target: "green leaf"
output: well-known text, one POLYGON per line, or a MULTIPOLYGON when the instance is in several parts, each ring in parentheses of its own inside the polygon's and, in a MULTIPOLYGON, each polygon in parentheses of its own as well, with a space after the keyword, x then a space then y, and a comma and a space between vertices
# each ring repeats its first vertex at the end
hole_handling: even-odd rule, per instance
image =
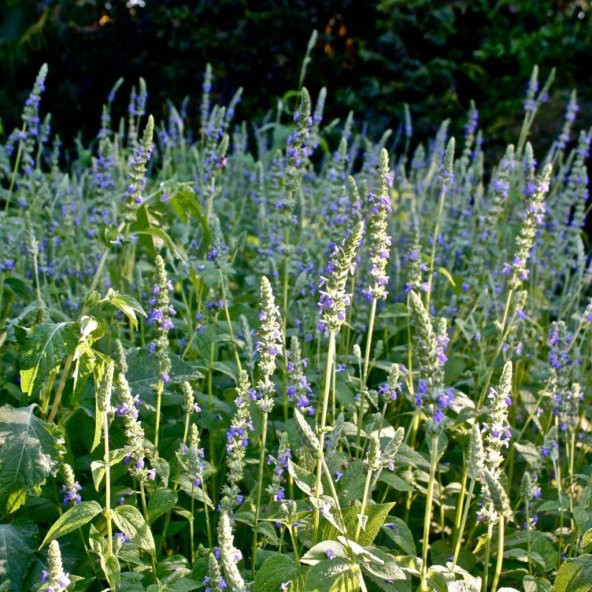
POLYGON ((288 588, 291 592, 302 592, 304 584, 304 570, 292 559, 283 555, 275 555, 265 560, 256 574, 254 586, 254 592, 276 592, 280 590, 282 583, 291 582, 288 588))
POLYGON ((576 558, 567 560, 559 569, 551 592, 591 592, 592 588, 592 555, 587 554, 576 558))
POLYGON ((135 329, 137 326, 137 320, 136 313, 146 316, 146 314, 142 307, 135 299, 130 296, 122 294, 114 290, 110 289, 104 298, 98 302, 102 304, 105 303, 113 306, 125 314, 131 322, 135 329))
POLYGON ((22 392, 30 396, 38 389, 40 385, 52 371, 57 371, 63 359, 74 352, 79 337, 80 327, 79 323, 64 322, 56 324, 44 323, 37 325, 32 329, 19 328, 16 332, 17 340, 20 347, 20 372, 22 392))
POLYGON ((355 592, 359 590, 359 575, 352 570, 352 566, 347 560, 336 558, 332 560, 325 560, 320 562, 309 569, 306 575, 303 592, 355 592))
POLYGON ((77 529, 91 521, 97 515, 102 511, 101 505, 94 501, 84 501, 73 506, 60 516, 52 526, 46 535, 41 545, 41 548, 51 541, 77 529))
POLYGON ((120 530, 132 539, 132 542, 148 552, 154 556, 155 554, 155 546, 152 533, 142 514, 134 506, 128 505, 123 505, 115 508, 112 514, 113 520, 120 530))
MULTIPOLYGON (((159 378, 159 368, 158 361, 154 356, 150 356, 146 348, 137 348, 129 350, 127 354, 128 371, 126 375, 131 391, 138 394, 143 400, 154 401, 154 391, 153 387, 157 382, 159 378)), ((178 384, 185 381, 192 382, 204 376, 195 368, 195 365, 183 360, 178 355, 170 354, 172 366, 170 373, 171 383, 178 384)))
MULTIPOLYGON (((315 488, 316 478, 314 474, 288 459, 288 471, 298 488, 307 495, 313 495, 312 492, 315 488)), ((322 495, 323 490, 321 485, 320 491, 315 493, 316 496, 322 495)))
POLYGON ((592 528, 586 531, 582 537, 581 542, 582 547, 584 548, 592 544, 592 528))
POLYGON ((49 432, 42 421, 33 414, 34 405, 22 408, 15 408, 7 405, 0 408, 0 501, 3 506, 8 496, 15 492, 24 490, 28 491, 42 483, 49 475, 55 474, 57 467, 57 463, 54 457, 55 438, 49 432))
POLYGON ((536 447, 533 443, 529 442, 515 442, 514 445, 515 449, 522 455, 528 465, 531 469, 536 468, 540 462, 540 455, 536 447))
POLYGON ((334 557, 342 559, 348 559, 348 552, 342 543, 335 540, 325 540, 315 545, 304 554, 301 558, 301 562, 310 565, 315 565, 328 558, 327 554, 332 553, 334 557))
POLYGON ((187 261, 187 256, 184 250, 174 242, 168 234, 161 228, 154 226, 149 226, 141 230, 134 231, 133 234, 142 235, 147 235, 152 237, 157 251, 161 249, 158 243, 162 242, 169 248, 173 254, 185 264, 187 261))
POLYGON ((407 524, 401 519, 396 517, 388 516, 387 523, 382 525, 383 530, 387 535, 391 539, 403 550, 405 554, 413 556, 417 555, 414 538, 407 524))
POLYGON ((177 495, 171 490, 167 488, 158 488, 151 494, 147 509, 149 523, 152 524, 157 518, 170 511, 174 506, 177 500, 177 495))
MULTIPOLYGON (((395 502, 390 502, 383 504, 374 504, 366 508, 366 512, 367 520, 365 529, 361 530, 357 541, 360 545, 365 546, 372 544, 386 519, 395 502)), ((349 507, 343 514, 346 528, 349 538, 355 539, 355 533, 357 528, 358 520, 359 507, 349 507)), ((340 534, 334 527, 327 525, 323 530, 323 538, 336 540, 340 534)))
POLYGON ((12 592, 21 592, 23 581, 29 569, 33 551, 35 545, 33 540, 36 530, 34 526, 27 524, 14 524, 0 524, 0 582, 10 580, 12 592))

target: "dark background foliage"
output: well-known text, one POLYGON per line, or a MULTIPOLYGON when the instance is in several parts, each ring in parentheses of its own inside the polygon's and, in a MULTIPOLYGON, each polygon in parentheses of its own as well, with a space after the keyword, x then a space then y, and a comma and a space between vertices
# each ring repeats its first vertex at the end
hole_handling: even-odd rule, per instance
POLYGON ((319 31, 305 83, 314 95, 322 85, 328 88, 328 117, 343 116, 351 109, 378 132, 401 125, 404 102, 409 103, 419 138, 433 132, 443 117, 461 118, 473 97, 481 111, 481 122, 491 143, 514 141, 521 119, 524 90, 533 65, 539 63, 542 78, 557 67, 557 79, 536 134, 545 141, 557 132, 570 88, 577 88, 582 106, 580 123, 592 120, 592 89, 588 83, 592 51, 592 9, 589 0, 340 0, 144 0, 146 5, 133 7, 125 0, 5 0, 0 9, 0 116, 6 133, 19 123, 20 112, 37 70, 44 61, 50 65, 43 110, 53 112, 54 128, 70 141, 79 130, 87 140, 98 130, 101 106, 114 82, 122 75, 126 80, 117 107, 125 113, 125 96, 140 75, 146 79, 150 95, 148 109, 160 116, 169 100, 178 105, 185 96, 191 97, 190 112, 197 115, 202 75, 206 62, 212 63, 216 78, 215 91, 226 101, 239 85, 246 89, 238 118, 262 117, 286 91, 297 88, 302 59, 312 30, 319 31))

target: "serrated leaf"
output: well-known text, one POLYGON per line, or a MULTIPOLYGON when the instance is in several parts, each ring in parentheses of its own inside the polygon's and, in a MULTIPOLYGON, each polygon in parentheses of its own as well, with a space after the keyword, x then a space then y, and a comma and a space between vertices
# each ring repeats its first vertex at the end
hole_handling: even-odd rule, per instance
POLYGON ((145 317, 146 314, 141 305, 132 297, 118 292, 114 290, 110 289, 104 298, 98 302, 102 304, 109 304, 120 310, 124 314, 128 317, 135 329, 137 326, 137 318, 136 313, 137 313, 145 317))
MULTIPOLYGON (((358 539, 358 543, 363 546, 368 546, 373 542, 385 521, 388 514, 396 502, 390 502, 383 504, 374 504, 367 507, 366 510, 367 520, 365 529, 360 531, 358 539)), ((359 509, 356 507, 350 507, 343 512, 346 528, 349 538, 354 539, 357 527, 359 509)), ((334 527, 327 525, 323 530, 323 538, 336 540, 340 534, 334 527)))
POLYGON ((515 442, 514 445, 515 449, 519 452, 526 462, 531 469, 536 468, 540 462, 540 455, 535 445, 531 442, 515 442))
POLYGON ((58 518, 47 533, 41 545, 41 547, 58 538, 81 527, 89 522, 102 511, 102 507, 95 501, 84 501, 73 506, 58 518))
POLYGON ((293 559, 283 555, 275 555, 265 560, 256 574, 254 585, 254 592, 276 592, 280 590, 283 583, 290 582, 288 589, 291 592, 302 592, 304 585, 304 576, 305 570, 300 567, 293 559))
POLYGON ((587 554, 576 558, 567 560, 559 569, 551 592, 590 592, 592 585, 592 555, 587 554))
POLYGON ((40 385, 49 375, 53 371, 57 371, 63 359, 74 352, 79 336, 80 327, 79 323, 69 322, 56 323, 42 323, 29 330, 21 328, 16 334, 20 349, 20 357, 19 361, 22 392, 30 396, 38 389, 40 385))
POLYGON ((177 495, 171 490, 167 488, 160 488, 151 493, 147 508, 148 514, 148 518, 150 525, 160 516, 170 511, 174 506, 177 500, 177 495))
POLYGON ((123 505, 115 508, 112 514, 113 520, 120 530, 132 539, 131 542, 137 545, 151 554, 155 556, 155 546, 152 533, 146 521, 138 509, 130 505, 123 505))
POLYGON ((34 547, 36 546, 33 540, 36 530, 32 525, 18 524, 14 523, 12 524, 0 524, 0 582, 10 580, 11 585, 10 589, 14 592, 21 592, 23 581, 29 569, 30 564, 34 547))
POLYGON ((33 414, 34 405, 22 408, 14 408, 7 405, 0 408, 0 501, 3 506, 7 499, 12 493, 23 490, 29 491, 40 484, 50 475, 55 474, 58 465, 54 458, 55 438, 46 428, 43 422, 33 414))
MULTIPOLYGON (((306 494, 309 495, 313 495, 313 491, 316 483, 316 478, 314 474, 293 462, 291 459, 288 459, 288 471, 298 488, 306 494)), ((322 484, 319 492, 315 492, 314 495, 319 497, 323 492, 322 484)))
POLYGON ((391 540, 392 540, 403 550, 405 554, 415 556, 417 555, 416 548, 413 535, 405 522, 401 519, 396 517, 388 516, 386 523, 381 526, 383 530, 391 540))
POLYGON ((346 560, 337 558, 332 560, 327 560, 320 562, 309 569, 305 577, 304 592, 356 592, 359 588, 359 575, 352 570, 352 565, 346 560))
POLYGON ((335 540, 325 540, 315 545, 304 554, 301 558, 301 562, 310 565, 315 565, 328 559, 328 555, 343 559, 347 559, 348 553, 346 549, 342 543, 335 540))
MULTIPOLYGON (((149 355, 148 350, 144 348, 135 348, 128 351, 127 357, 128 371, 126 375, 131 390, 134 394, 138 393, 143 400, 154 400, 154 394, 153 385, 156 384, 159 378, 159 369, 158 360, 153 356, 149 355)), ((179 384, 185 381, 192 382, 204 376, 195 368, 195 365, 185 361, 175 354, 170 355, 172 365, 170 373, 170 379, 172 384, 179 384)))

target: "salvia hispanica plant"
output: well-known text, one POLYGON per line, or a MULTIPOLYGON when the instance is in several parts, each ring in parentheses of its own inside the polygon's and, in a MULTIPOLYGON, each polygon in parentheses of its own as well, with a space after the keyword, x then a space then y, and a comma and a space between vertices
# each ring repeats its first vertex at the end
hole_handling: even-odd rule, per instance
POLYGON ((479 130, 478 106, 470 104, 461 144, 450 136, 451 123, 443 121, 433 141, 417 145, 407 108, 403 143, 388 132, 375 140, 352 113, 345 122, 323 123, 324 89, 313 102, 305 88, 290 94, 264 122, 236 122, 240 91, 227 106, 216 104, 210 67, 205 71, 200 104, 169 105, 162 122, 152 118, 144 80, 133 89, 126 119, 115 121, 118 82, 106 102, 96 139, 63 155, 42 103, 47 68, 43 67, 24 108, 21 128, 8 135, 0 151, 0 350, 0 590, 279 592, 473 591, 584 592, 592 580, 592 427, 590 423, 592 376, 592 264, 584 225, 589 211, 587 166, 591 132, 582 128, 574 93, 549 151, 536 154, 528 139, 551 82, 540 86, 536 69, 527 87, 524 125, 516 143, 496 153, 479 130))

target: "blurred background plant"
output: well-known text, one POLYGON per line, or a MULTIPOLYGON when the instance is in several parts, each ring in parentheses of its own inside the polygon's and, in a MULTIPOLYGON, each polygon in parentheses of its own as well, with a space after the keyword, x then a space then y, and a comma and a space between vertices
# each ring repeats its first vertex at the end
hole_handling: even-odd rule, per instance
POLYGON ((481 126, 491 149, 515 140, 523 112, 522 95, 534 63, 539 64, 542 78, 557 67, 557 79, 535 136, 545 143, 555 134, 570 89, 577 88, 583 120, 592 112, 592 89, 587 83, 592 51, 592 3, 587 0, 375 0, 220 0, 213 2, 206 0, 4 0, 0 5, 0 117, 6 134, 19 122, 20 108, 40 63, 49 62, 52 81, 44 101, 66 141, 81 132, 86 139, 96 127, 96 117, 115 80, 123 76, 128 87, 142 75, 150 88, 149 110, 157 114, 171 101, 178 106, 186 95, 191 97, 189 112, 198 118, 197 102, 206 61, 212 64, 217 84, 214 90, 225 101, 241 85, 245 90, 240 119, 261 118, 270 105, 269 96, 281 98, 286 88, 296 88, 303 56, 312 31, 318 31, 305 84, 314 94, 324 85, 334 93, 327 102, 327 115, 341 118, 353 109, 380 132, 389 126, 395 130, 403 126, 405 102, 409 104, 416 139, 429 137, 443 118, 460 119, 473 98, 480 111, 481 126))

